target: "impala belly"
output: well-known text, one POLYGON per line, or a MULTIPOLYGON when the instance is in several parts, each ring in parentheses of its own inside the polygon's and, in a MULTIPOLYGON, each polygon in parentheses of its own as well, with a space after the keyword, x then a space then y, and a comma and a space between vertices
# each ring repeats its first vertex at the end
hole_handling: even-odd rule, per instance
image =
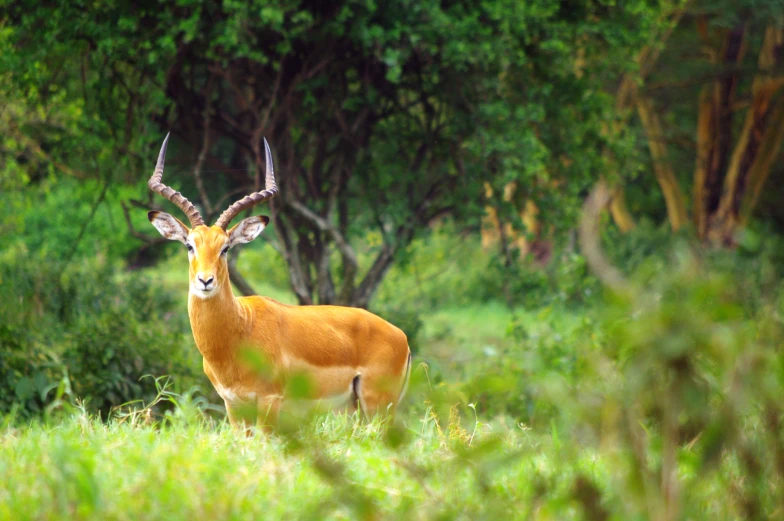
POLYGON ((357 367, 345 366, 317 366, 304 360, 283 354, 282 358, 284 374, 287 380, 302 379, 304 390, 308 392, 310 400, 320 400, 325 402, 347 402, 353 394, 352 383, 354 378, 362 372, 357 367))

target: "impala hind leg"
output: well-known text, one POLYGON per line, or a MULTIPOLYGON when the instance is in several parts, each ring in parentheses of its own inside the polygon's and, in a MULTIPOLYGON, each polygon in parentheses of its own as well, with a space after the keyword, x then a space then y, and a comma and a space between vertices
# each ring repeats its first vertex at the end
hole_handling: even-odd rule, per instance
POLYGON ((359 408, 365 416, 369 419, 378 414, 384 415, 389 414, 393 414, 395 410, 399 393, 399 388, 395 390, 393 385, 390 378, 386 375, 376 376, 372 374, 363 374, 356 377, 355 391, 359 404, 359 408))
POLYGON ((407 390, 411 366, 411 355, 409 351, 401 374, 397 375, 369 370, 364 371, 355 377, 353 386, 356 400, 365 416, 369 418, 376 414, 394 414, 397 406, 407 390))

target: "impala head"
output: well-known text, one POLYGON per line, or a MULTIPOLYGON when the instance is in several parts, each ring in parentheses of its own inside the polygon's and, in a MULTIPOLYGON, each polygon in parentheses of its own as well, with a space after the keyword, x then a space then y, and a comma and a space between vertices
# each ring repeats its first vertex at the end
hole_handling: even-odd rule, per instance
POLYGON ((168 134, 162 146, 154 173, 148 183, 149 188, 177 205, 188 217, 191 227, 187 226, 178 219, 164 212, 152 211, 148 212, 148 219, 163 237, 183 243, 188 251, 190 290, 191 294, 199 298, 209 298, 218 294, 220 289, 229 284, 227 257, 229 249, 238 244, 248 243, 258 237, 270 220, 267 216, 255 216, 246 218, 231 228, 227 228, 233 218, 243 210, 270 199, 277 194, 271 152, 264 139, 266 158, 265 190, 254 192, 231 205, 218 219, 214 226, 207 226, 194 205, 183 196, 161 182, 168 139, 168 134))

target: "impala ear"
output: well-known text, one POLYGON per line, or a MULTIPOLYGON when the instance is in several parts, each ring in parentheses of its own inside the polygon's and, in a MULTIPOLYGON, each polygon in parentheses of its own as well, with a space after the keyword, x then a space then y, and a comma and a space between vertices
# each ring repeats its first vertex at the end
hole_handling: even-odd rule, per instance
POLYGON ((257 238, 269 222, 269 217, 265 216, 253 216, 243 220, 228 231, 230 242, 230 246, 247 243, 257 238))
POLYGON ((154 211, 148 212, 148 219, 164 238, 171 240, 176 240, 185 244, 188 236, 190 232, 189 228, 176 218, 164 212, 154 211))

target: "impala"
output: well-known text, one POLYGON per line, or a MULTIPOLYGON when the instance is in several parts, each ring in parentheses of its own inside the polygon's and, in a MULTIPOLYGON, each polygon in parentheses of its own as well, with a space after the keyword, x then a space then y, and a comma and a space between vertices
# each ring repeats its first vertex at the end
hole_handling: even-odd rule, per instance
POLYGON ((411 356, 406 336, 401 330, 377 316, 363 309, 327 305, 311 306, 289 306, 263 296, 235 297, 230 284, 227 260, 228 249, 256 239, 269 222, 268 216, 251 216, 228 228, 233 218, 246 209, 270 199, 278 193, 270 148, 264 139, 266 160, 265 189, 248 195, 231 205, 212 226, 207 226, 195 206, 179 193, 161 183, 168 139, 167 135, 160 151, 154 172, 148 183, 150 190, 163 196, 181 209, 190 221, 190 228, 171 215, 158 211, 150 211, 147 218, 166 239, 182 242, 187 249, 189 261, 189 287, 188 312, 194 340, 203 358, 204 371, 225 404, 230 423, 235 427, 248 421, 239 413, 250 406, 261 421, 275 422, 287 383, 296 374, 303 374, 311 386, 310 398, 353 408, 358 406, 365 415, 394 410, 405 392, 410 372, 411 356), (272 375, 265 375, 243 363, 248 357, 243 348, 254 352, 270 365, 272 375))

